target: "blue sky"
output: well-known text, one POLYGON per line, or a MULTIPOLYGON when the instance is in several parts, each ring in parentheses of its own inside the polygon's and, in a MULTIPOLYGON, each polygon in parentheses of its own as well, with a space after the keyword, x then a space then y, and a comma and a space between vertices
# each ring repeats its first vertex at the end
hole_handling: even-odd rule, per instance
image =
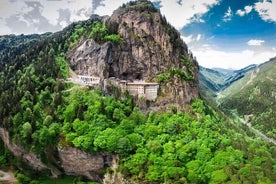
MULTIPOLYGON (((197 58, 200 65, 211 68, 213 67, 232 68, 236 69, 241 68, 253 63, 261 63, 266 61, 270 58, 276 56, 276 0, 174 0, 151 0, 155 5, 160 8, 161 13, 166 16, 167 20, 180 31, 183 39, 188 45, 190 49, 197 58)), ((57 31, 75 21, 88 19, 92 12, 101 15, 110 15, 117 8, 129 0, 0 0, 0 34, 21 34, 42 33, 48 31, 57 31)))
POLYGON ((264 21, 261 17, 258 12, 253 9, 253 6, 256 1, 221 1, 220 5, 215 6, 202 16, 201 18, 203 22, 193 22, 183 27, 182 32, 186 35, 197 34, 204 35, 205 43, 210 44, 216 44, 217 47, 223 47, 232 50, 244 49, 247 45, 246 42, 251 39, 259 40, 263 40, 262 45, 271 46, 275 45, 276 41, 276 26, 275 22, 271 21, 264 21), (247 10, 246 13, 245 6, 247 10))
POLYGON ((239 1, 222 0, 213 6, 205 13, 200 16, 196 20, 186 24, 180 29, 183 35, 183 39, 187 42, 193 52, 197 57, 200 64, 207 67, 240 68, 253 63, 260 63, 265 61, 272 57, 276 56, 276 1, 259 1, 255 0, 239 1))

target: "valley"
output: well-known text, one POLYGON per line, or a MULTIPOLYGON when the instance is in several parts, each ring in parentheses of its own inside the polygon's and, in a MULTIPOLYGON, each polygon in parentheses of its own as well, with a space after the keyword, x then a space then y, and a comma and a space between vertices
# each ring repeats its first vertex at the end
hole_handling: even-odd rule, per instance
POLYGON ((236 119, 239 123, 240 122, 248 127, 248 129, 249 129, 253 132, 259 136, 257 137, 259 137, 275 145, 276 145, 276 140, 272 139, 273 138, 268 137, 264 134, 258 130, 253 127, 252 127, 251 123, 249 123, 245 120, 241 118, 234 114, 232 114, 236 119))
MULTIPOLYGON (((251 124, 256 131, 261 132, 265 135, 269 137, 273 140, 276 138, 275 129, 275 109, 275 99, 273 95, 275 87, 275 63, 276 59, 272 58, 271 60, 264 63, 258 66, 250 66, 240 70, 232 72, 236 75, 242 76, 241 78, 229 83, 225 81, 230 78, 235 78, 231 76, 225 76, 221 75, 216 77, 220 79, 213 80, 216 81, 220 80, 224 82, 225 88, 218 90, 214 90, 212 83, 208 83, 203 80, 200 83, 201 86, 209 84, 207 91, 216 95, 210 96, 204 95, 206 93, 202 92, 204 98, 210 101, 211 103, 220 108, 226 113, 230 115, 234 114, 240 116, 241 123, 247 122, 251 124)), ((207 88, 201 87, 201 91, 207 88)), ((210 71, 214 73, 211 69, 210 71)), ((263 137, 261 133, 260 136, 263 137)))
MULTIPOLYGON (((276 182, 276 160, 275 125, 275 58, 261 65, 252 65, 239 70, 211 69, 200 67, 198 63, 179 33, 150 1, 140 0, 123 4, 109 16, 92 15, 88 20, 73 23, 59 32, 40 35, 0 36, 0 170, 13 170, 18 184, 59 183, 92 184, 98 183, 111 184, 154 184, 158 183, 171 184, 189 183, 202 184, 243 183, 272 184, 276 182), (246 116, 248 121, 242 121, 246 116)), ((3 177, 8 177, 7 173, 3 173, 3 177)))

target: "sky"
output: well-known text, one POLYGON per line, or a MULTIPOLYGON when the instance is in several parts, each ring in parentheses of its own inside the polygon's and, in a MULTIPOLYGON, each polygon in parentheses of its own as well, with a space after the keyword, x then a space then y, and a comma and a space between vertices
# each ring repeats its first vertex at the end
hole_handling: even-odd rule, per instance
MULTIPOLYGON (((258 64, 267 61, 271 58, 276 56, 276 0, 151 0, 154 4, 166 18, 170 24, 180 31, 181 36, 201 66, 212 68, 218 68, 239 69, 250 64, 258 64)), ((128 0, 0 0, 0 35, 11 34, 29 34, 59 31, 71 23, 76 21, 88 19, 92 14, 105 15, 111 15, 113 11, 124 3, 128 2, 128 0)))

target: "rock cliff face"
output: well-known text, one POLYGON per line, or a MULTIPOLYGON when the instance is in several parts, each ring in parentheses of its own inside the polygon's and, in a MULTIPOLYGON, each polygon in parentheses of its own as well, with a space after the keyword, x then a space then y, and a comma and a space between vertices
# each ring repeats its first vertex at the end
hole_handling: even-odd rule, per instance
POLYGON ((43 171, 47 170, 52 172, 52 176, 57 177, 57 174, 45 165, 35 154, 31 152, 27 152, 25 149, 20 146, 9 140, 9 136, 8 131, 2 128, 0 128, 0 139, 1 137, 6 147, 12 152, 14 156, 19 157, 31 167, 35 170, 39 171, 43 171))
POLYGON ((112 156, 108 154, 95 154, 93 155, 88 153, 72 147, 67 147, 69 148, 60 148, 59 151, 59 156, 61 160, 61 166, 66 174, 69 175, 85 176, 89 179, 95 181, 101 181, 102 175, 101 177, 101 172, 106 166, 110 166, 112 162, 112 156))
MULTIPOLYGON (((72 147, 68 147, 64 148, 58 148, 58 155, 61 162, 59 168, 63 170, 65 174, 70 175, 80 176, 84 176, 91 180, 96 181, 100 181, 103 176, 101 172, 104 168, 112 165, 113 157, 111 154, 97 153, 99 154, 91 154, 72 147)), ((45 171, 50 173, 55 178, 59 176, 60 172, 57 173, 58 169, 54 169, 49 167, 41 161, 39 157, 35 153, 26 151, 25 149, 11 141, 9 137, 8 131, 0 127, 0 137, 3 141, 5 145, 13 154, 15 156, 20 158, 27 164, 32 168, 37 171, 45 171)))
POLYGON ((141 80, 149 82, 158 82, 158 76, 166 74, 172 69, 176 69, 183 72, 188 75, 190 80, 180 79, 173 75, 169 80, 160 84, 160 91, 167 96, 160 95, 156 102, 150 105, 157 108, 161 105, 164 107, 173 105, 181 109, 194 98, 198 97, 198 64, 191 54, 189 54, 186 44, 182 41, 178 32, 172 27, 166 21, 150 2, 144 1, 138 1, 122 7, 115 11, 111 17, 107 17, 100 19, 104 24, 111 25, 116 28, 116 32, 121 36, 123 41, 116 43, 108 42, 100 44, 91 39, 80 41, 77 46, 70 53, 70 62, 76 73, 84 75, 90 75, 100 77, 104 79, 111 77, 115 77, 124 80, 141 80))

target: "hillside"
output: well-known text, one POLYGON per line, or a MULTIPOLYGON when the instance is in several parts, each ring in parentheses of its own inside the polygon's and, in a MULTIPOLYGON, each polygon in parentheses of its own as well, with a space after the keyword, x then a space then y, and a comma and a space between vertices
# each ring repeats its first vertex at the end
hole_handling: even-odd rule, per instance
POLYGON ((276 137, 276 124, 275 120, 276 114, 275 115, 276 109, 275 96, 276 82, 276 58, 271 59, 271 60, 260 65, 252 71, 246 73, 245 77, 239 80, 231 85, 226 89, 222 91, 219 97, 220 107, 226 110, 237 110, 238 114, 249 120, 250 123, 256 128, 263 132, 267 135, 275 139, 276 137))
POLYGON ((18 56, 24 52, 34 44, 35 44, 40 40, 48 36, 51 33, 46 33, 48 34, 38 35, 23 35, 19 36, 11 35, 1 36, 0 34, 0 71, 4 70, 5 64, 9 64, 7 63, 9 62, 11 57, 18 56))
MULTIPOLYGON (((0 168, 5 171, 14 170, 18 183, 79 183, 99 183, 112 184, 145 183, 149 184, 164 183, 176 184, 185 183, 275 183, 276 147, 268 142, 259 139, 253 134, 209 106, 199 98, 198 63, 188 52, 186 44, 180 39, 180 35, 149 1, 141 0, 122 5, 109 17, 92 16, 89 20, 75 23, 59 32, 42 36, 31 42, 22 35, 14 38, 22 45, 27 45, 25 49, 20 48, 18 52, 2 52, 6 59, 1 61, 4 65, 0 71, 0 168), (151 99, 147 99, 147 92, 157 94, 151 99), (149 86, 158 86, 158 88, 145 88, 149 86)), ((8 43, 7 49, 15 46, 8 43)))
POLYGON ((238 70, 232 70, 216 68, 211 69, 200 66, 199 79, 199 86, 201 96, 210 102, 214 104, 216 100, 215 99, 217 96, 217 94, 226 89, 233 83, 243 78, 248 72, 253 70, 257 66, 255 65, 250 65, 246 67, 238 70))
POLYGON ((149 107, 153 109, 168 109, 172 106, 179 110, 184 109, 186 105, 193 99, 198 97, 198 63, 188 52, 186 44, 180 39, 180 35, 178 31, 167 23, 166 19, 148 2, 144 1, 140 3, 131 3, 120 8, 114 11, 113 15, 109 18, 94 17, 94 28, 90 34, 90 39, 84 39, 79 41, 69 52, 69 61, 74 71, 79 75, 86 75, 100 77, 99 87, 103 89, 110 88, 103 83, 111 78, 115 78, 121 81, 124 80, 132 82, 138 81, 142 81, 150 83, 155 82, 159 84, 159 95, 154 104, 150 103, 149 107))
POLYGON ((225 81, 225 80, 229 74, 229 73, 222 72, 216 69, 211 69, 200 66, 199 69, 199 85, 200 93, 201 97, 202 97, 210 101, 216 97, 218 92, 221 90, 224 85, 225 81))

